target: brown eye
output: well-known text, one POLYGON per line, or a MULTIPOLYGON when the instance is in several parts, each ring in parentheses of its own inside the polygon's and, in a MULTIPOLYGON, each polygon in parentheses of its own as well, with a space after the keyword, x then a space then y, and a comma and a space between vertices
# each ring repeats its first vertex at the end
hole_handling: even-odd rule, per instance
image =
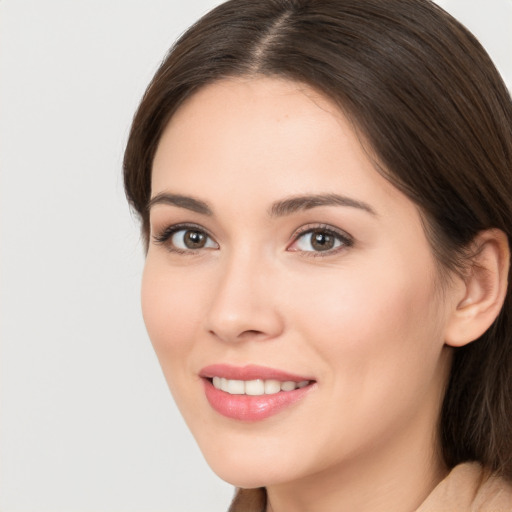
POLYGON ((310 235, 310 242, 312 247, 317 251, 325 251, 334 248, 336 240, 334 236, 327 233, 323 231, 313 231, 310 235))
POLYGON ((190 249, 198 249, 204 247, 206 243, 207 239, 206 234, 196 231, 187 230, 183 237, 183 241, 186 247, 190 249))
MULTIPOLYGON (((218 248, 218 244, 207 234, 205 232, 198 229, 190 228, 181 228, 183 229, 178 229, 168 236, 169 246, 179 251, 185 251, 205 249, 218 248)), ((164 244, 165 241, 161 240, 164 244)))
POLYGON ((296 237, 295 242, 287 249, 291 251, 298 251, 308 253, 334 253, 338 249, 353 246, 353 241, 351 237, 343 232, 339 232, 332 229, 321 227, 317 227, 303 232, 296 237))

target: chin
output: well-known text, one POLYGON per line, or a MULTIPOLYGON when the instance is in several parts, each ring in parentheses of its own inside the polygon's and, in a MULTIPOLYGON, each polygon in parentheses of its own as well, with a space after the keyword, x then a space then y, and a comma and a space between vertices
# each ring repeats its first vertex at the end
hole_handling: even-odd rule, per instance
POLYGON ((224 472, 220 472, 214 471, 217 475, 220 478, 226 482, 238 488, 250 489, 255 488, 265 487, 274 483, 267 478, 263 475, 242 474, 227 470, 224 474, 224 472))
POLYGON ((257 488, 272 485, 283 482, 285 478, 279 478, 279 475, 274 474, 274 470, 270 475, 268 467, 260 468, 250 467, 250 461, 245 464, 230 465, 223 463, 216 465, 209 464, 217 476, 226 482, 236 487, 243 488, 257 488))
POLYGON ((219 450, 209 444, 205 449, 199 445, 208 464, 217 476, 223 480, 237 487, 244 488, 256 488, 284 482, 289 479, 294 469, 296 470, 296 464, 290 466, 279 451, 276 451, 272 454, 268 453, 264 454, 259 449, 259 453, 254 453, 255 450, 247 449, 240 449, 226 450, 219 450))

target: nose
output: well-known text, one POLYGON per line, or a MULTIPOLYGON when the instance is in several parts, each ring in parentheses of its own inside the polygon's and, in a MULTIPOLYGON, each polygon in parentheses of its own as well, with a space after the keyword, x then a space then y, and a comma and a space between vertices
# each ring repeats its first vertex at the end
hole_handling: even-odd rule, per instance
POLYGON ((266 340, 278 337, 283 331, 284 323, 277 304, 275 289, 275 274, 263 260, 252 255, 242 255, 223 262, 220 266, 217 287, 212 294, 212 300, 206 316, 206 327, 210 334, 225 342, 239 342, 245 340, 266 340))

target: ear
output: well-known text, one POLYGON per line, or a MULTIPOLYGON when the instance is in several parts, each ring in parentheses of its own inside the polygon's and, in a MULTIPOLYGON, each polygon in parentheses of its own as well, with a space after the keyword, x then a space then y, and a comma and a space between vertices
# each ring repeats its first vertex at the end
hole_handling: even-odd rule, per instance
POLYGON ((498 229, 491 229, 480 232, 471 244, 474 255, 469 262, 467 272, 462 280, 462 286, 458 287, 454 298, 452 310, 446 326, 445 337, 445 343, 450 346, 457 347, 463 346, 479 338, 492 324, 499 314, 505 300, 508 283, 508 275, 510 263, 510 251, 507 237, 504 232, 498 229))

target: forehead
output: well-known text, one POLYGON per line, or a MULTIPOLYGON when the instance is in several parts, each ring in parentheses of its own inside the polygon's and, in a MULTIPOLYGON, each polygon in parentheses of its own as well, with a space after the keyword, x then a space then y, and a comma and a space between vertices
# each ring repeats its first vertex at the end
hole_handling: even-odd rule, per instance
POLYGON ((179 139, 181 149, 184 142, 190 141, 205 152, 221 146, 221 142, 245 142, 244 149, 255 148, 262 144, 268 149, 272 148, 269 135, 280 136, 273 139, 282 146, 286 138, 298 140, 306 136, 313 144, 316 134, 325 136, 329 132, 335 136, 333 129, 336 124, 346 122, 339 110, 332 101, 306 85, 282 79, 260 77, 256 78, 235 78, 218 81, 201 88, 180 106, 169 122, 160 141, 159 150, 179 139), (322 126, 324 133, 319 133, 322 126))
POLYGON ((350 122, 332 100, 303 84, 281 79, 263 77, 259 78, 239 78, 219 81, 202 88, 187 100, 172 117, 162 136, 154 159, 152 178, 152 195, 168 191, 204 196, 242 205, 256 196, 267 202, 278 200, 285 196, 308 193, 350 193, 359 197, 375 195, 394 196, 401 193, 375 170, 373 163, 350 122))

